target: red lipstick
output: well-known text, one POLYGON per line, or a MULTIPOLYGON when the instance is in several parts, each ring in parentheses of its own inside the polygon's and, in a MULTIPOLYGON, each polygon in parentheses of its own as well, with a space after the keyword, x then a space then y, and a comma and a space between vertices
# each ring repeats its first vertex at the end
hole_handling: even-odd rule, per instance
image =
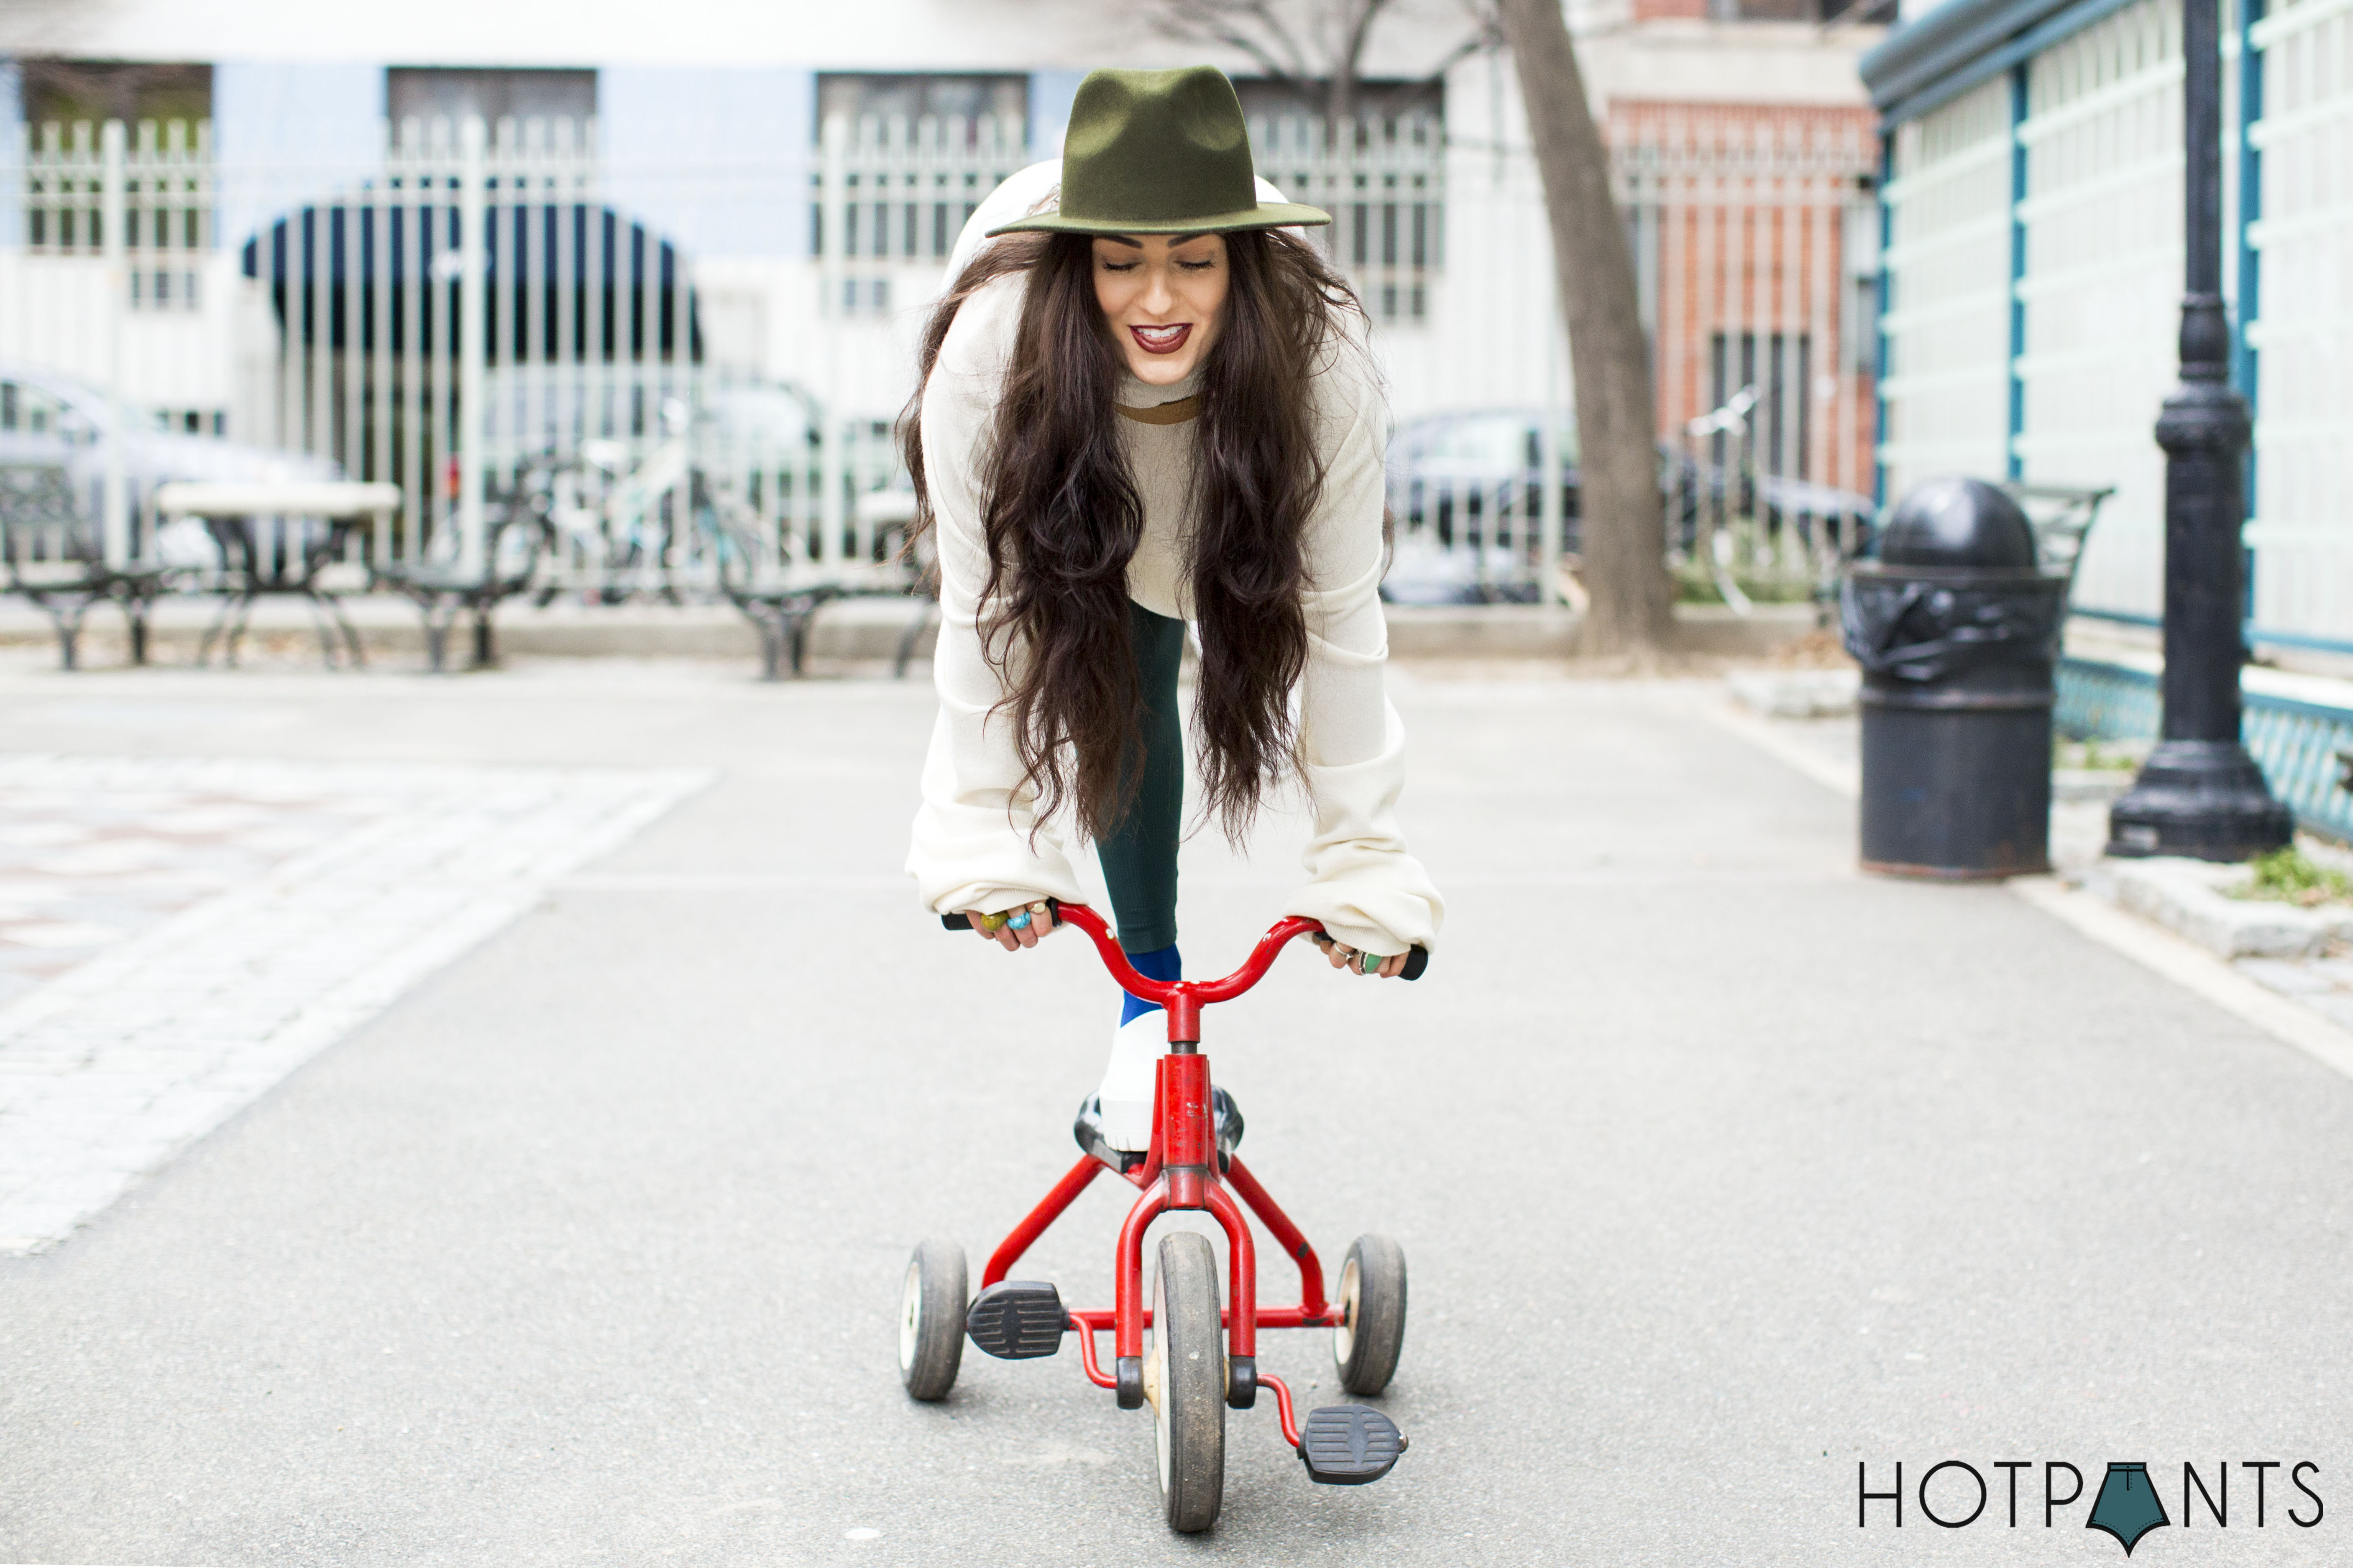
POLYGON ((1176 353, 1188 340, 1192 322, 1180 322, 1161 326, 1130 325, 1128 330, 1136 344, 1148 353, 1164 354, 1176 353))

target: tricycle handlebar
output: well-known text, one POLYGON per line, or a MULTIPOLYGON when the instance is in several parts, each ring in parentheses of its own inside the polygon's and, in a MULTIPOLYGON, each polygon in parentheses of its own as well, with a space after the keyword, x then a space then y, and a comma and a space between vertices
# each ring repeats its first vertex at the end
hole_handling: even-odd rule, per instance
MULTIPOLYGON (((1171 997, 1183 993, 1198 1003, 1225 1001, 1247 990, 1264 975, 1282 946, 1296 936, 1324 931, 1320 921, 1290 916, 1267 931, 1240 968, 1225 978, 1212 982, 1165 982, 1149 979, 1134 970, 1102 917, 1087 906, 1047 900, 1055 920, 1076 926, 1090 936, 1113 976, 1128 993, 1166 1007, 1171 997)), ((1410 948, 1399 977, 1412 982, 1427 971, 1430 956, 1426 949, 1417 944, 1410 948)), ((959 911, 940 916, 944 928, 953 931, 970 930, 970 920, 959 911)))

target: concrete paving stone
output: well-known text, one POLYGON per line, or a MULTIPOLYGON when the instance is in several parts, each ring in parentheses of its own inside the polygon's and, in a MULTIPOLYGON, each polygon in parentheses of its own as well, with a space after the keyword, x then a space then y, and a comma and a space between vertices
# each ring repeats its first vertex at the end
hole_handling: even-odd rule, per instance
POLYGON ((21 1175, 50 1171, 67 1164, 90 1145, 100 1130, 96 1128, 69 1128, 62 1124, 52 1130, 25 1126, 22 1118, 0 1118, 0 1171, 21 1175))
MULTIPOLYGON (((125 962, 100 939, 129 937, 129 925, 75 927, 93 942, 93 961, 0 1005, 0 1058, 25 1081, 44 1069, 50 1089, 10 1100, 17 1121, 44 1126, 80 1151, 51 1161, 51 1171, 140 1172, 269 1087, 322 1047, 530 903, 483 868, 491 834, 536 833, 546 863, 565 868, 604 842, 582 840, 576 825, 608 814, 614 800, 659 806, 696 783, 684 773, 589 775, 542 770, 519 790, 511 769, 489 779, 487 788, 512 797, 503 820, 463 805, 468 769, 364 769, 359 782, 387 797, 339 812, 311 809, 301 831, 277 830, 212 869, 213 902, 185 901, 173 921, 142 931, 139 963, 125 962), (403 879, 423 855, 472 864, 467 884, 419 888, 403 879), (551 827, 530 817, 556 806, 565 816, 551 827), (573 793, 586 788, 596 797, 586 810, 574 810, 573 793)), ((153 835, 229 834, 271 821, 264 805, 193 805, 166 786, 194 781, 257 796, 292 786, 314 800, 351 785, 334 768, 59 758, 48 765, 77 787, 15 794, 16 826, 46 847, 30 856, 56 902, 134 863, 188 871, 186 857, 207 847, 153 835), (152 836, 136 841, 90 836, 126 829, 152 836), (34 808, 59 815, 45 835, 34 808), (90 830, 90 812, 116 826, 90 830)), ((25 759, 5 770, 19 786, 38 773, 40 763, 25 759)), ((40 930, 54 937, 69 923, 53 916, 40 930)), ((21 1215, 6 1227, 11 1235, 32 1234, 21 1215)))

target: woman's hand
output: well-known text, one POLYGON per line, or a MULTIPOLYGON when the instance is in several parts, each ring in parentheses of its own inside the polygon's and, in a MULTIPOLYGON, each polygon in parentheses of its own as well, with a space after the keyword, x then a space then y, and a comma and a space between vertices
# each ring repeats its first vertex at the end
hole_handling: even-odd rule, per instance
POLYGON ((1377 969, 1367 972, 1363 966, 1364 953, 1359 950, 1335 941, 1324 932, 1312 933, 1314 941, 1323 951, 1333 967, 1361 975, 1369 973, 1385 978, 1398 975, 1406 965, 1408 954, 1399 954, 1381 958, 1377 969))
POLYGON ((999 913, 987 914, 969 910, 963 911, 975 932, 1011 952, 1037 945, 1038 941, 1058 928, 1050 903, 1041 900, 999 913))

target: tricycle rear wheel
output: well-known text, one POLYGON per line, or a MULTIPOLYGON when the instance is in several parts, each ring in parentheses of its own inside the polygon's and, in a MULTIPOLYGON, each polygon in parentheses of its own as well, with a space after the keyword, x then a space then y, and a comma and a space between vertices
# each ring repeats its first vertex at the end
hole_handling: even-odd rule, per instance
POLYGON ((1363 1396, 1381 1394, 1393 1377, 1401 1353, 1407 1310, 1407 1270, 1401 1247, 1391 1237, 1366 1234, 1352 1243, 1343 1262, 1335 1300, 1342 1319, 1334 1334, 1334 1352, 1341 1384, 1351 1394, 1363 1396))
POLYGON ((1154 1323, 1145 1367, 1145 1393, 1155 1412, 1158 1479, 1166 1522, 1172 1531, 1189 1534, 1210 1529, 1219 1513, 1222 1496, 1227 1376, 1216 1255, 1208 1240, 1198 1233, 1183 1232, 1164 1236, 1159 1245, 1154 1299, 1154 1323))
POLYGON ((923 1241, 914 1251, 905 1275, 900 1326, 900 1361, 904 1386, 912 1397, 928 1403, 945 1398, 957 1376, 965 1332, 967 1271, 964 1250, 953 1241, 933 1238, 923 1241))

